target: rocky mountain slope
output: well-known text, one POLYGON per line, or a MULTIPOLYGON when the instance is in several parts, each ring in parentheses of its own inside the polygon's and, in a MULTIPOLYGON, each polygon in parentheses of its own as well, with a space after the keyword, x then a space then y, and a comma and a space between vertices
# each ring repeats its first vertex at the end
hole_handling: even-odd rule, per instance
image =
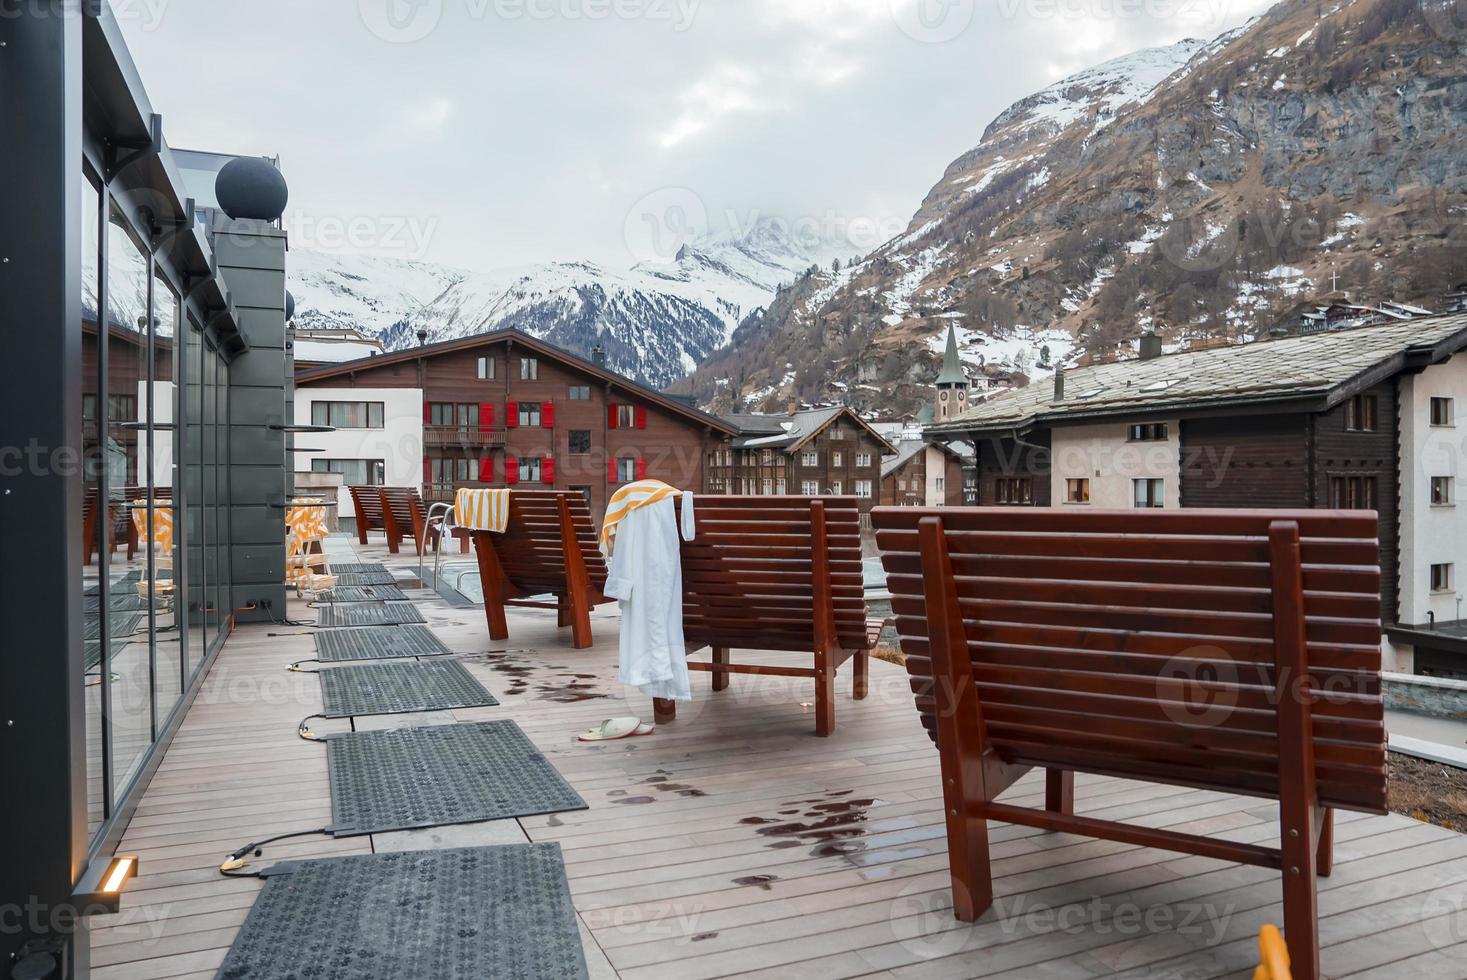
POLYGON ((1017 102, 990 124, 977 147, 957 158, 923 202, 906 232, 852 267, 802 277, 741 325, 732 342, 680 386, 716 407, 772 405, 794 396, 909 409, 925 402, 949 322, 955 324, 972 373, 1035 378, 1066 359, 1115 356, 1149 328, 1170 346, 1262 335, 1291 307, 1336 288, 1360 300, 1393 300, 1433 308, 1449 285, 1467 279, 1467 152, 1456 135, 1467 119, 1467 26, 1454 21, 1452 0, 1288 0, 1243 27, 1205 43, 1194 40, 1134 54, 1088 70, 1017 102))
POLYGON ((416 344, 418 330, 427 330, 430 341, 448 340, 505 327, 518 328, 585 357, 599 342, 611 368, 659 389, 684 376, 716 349, 726 345, 735 326, 753 310, 767 305, 780 285, 792 281, 825 255, 822 250, 791 239, 776 222, 764 221, 740 237, 705 240, 682 248, 673 263, 618 270, 588 262, 559 262, 539 266, 474 272, 419 261, 292 250, 289 285, 297 301, 296 325, 307 327, 351 326, 381 338, 389 350, 416 344))

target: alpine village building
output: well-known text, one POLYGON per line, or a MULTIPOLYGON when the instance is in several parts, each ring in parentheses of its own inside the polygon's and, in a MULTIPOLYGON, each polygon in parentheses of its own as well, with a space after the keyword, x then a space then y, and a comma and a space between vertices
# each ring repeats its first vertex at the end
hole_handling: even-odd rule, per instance
POLYGON ((1461 559, 1467 555, 1467 501, 1457 506, 1463 441, 1456 428, 1457 413, 1467 402, 1467 354, 1467 315, 1455 314, 1244 345, 1163 355, 1157 337, 1143 337, 1140 360, 1098 364, 1057 373, 1054 381, 1004 393, 925 429, 929 440, 963 440, 977 447, 976 503, 987 506, 1365 508, 1380 513, 1381 605, 1387 668, 1467 678, 1467 623, 1460 616, 1461 559))
POLYGON ((459 487, 526 487, 582 491, 598 516, 617 487, 647 477, 701 493, 857 496, 863 512, 878 503, 882 458, 894 451, 891 445, 846 407, 794 410, 789 415, 712 415, 606 369, 597 353, 588 361, 514 329, 500 331, 297 371, 296 424, 336 429, 302 436, 312 447, 296 450, 295 470, 341 474, 340 515, 349 521, 353 513, 346 487, 368 485, 421 487, 425 499, 448 501, 459 487))

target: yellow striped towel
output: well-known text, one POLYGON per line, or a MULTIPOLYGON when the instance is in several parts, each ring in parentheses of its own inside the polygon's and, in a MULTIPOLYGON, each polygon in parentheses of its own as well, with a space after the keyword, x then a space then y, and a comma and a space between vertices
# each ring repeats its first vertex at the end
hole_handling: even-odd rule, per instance
POLYGON ((503 533, 507 527, 510 504, 510 489, 458 489, 455 500, 455 524, 459 527, 475 530, 503 533))
POLYGON ((632 511, 669 497, 680 497, 683 492, 665 483, 655 480, 644 480, 627 484, 615 491, 608 504, 600 535, 600 547, 603 553, 609 554, 617 524, 632 511))

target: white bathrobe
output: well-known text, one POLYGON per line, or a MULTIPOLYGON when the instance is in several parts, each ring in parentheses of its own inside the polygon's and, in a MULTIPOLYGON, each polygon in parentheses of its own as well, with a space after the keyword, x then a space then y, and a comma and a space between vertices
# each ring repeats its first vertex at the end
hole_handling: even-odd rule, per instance
MULTIPOLYGON (((678 519, 673 499, 666 498, 628 512, 617 526, 605 594, 620 601, 620 680, 654 698, 691 701, 682 618, 682 584, 678 519)), ((695 531, 693 493, 682 494, 682 538, 692 541, 695 531)))

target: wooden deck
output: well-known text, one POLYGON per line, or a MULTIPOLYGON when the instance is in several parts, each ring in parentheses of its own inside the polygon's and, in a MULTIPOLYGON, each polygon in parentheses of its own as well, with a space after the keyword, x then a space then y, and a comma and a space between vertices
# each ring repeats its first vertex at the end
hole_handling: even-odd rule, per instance
MULTIPOLYGON (((791 977, 1211 978, 1251 976, 1258 926, 1281 918, 1277 874, 1263 869, 1003 825, 993 830, 996 907, 973 926, 954 921, 949 906, 936 752, 918 723, 902 669, 873 661, 871 698, 849 702, 849 675, 842 676, 835 736, 814 738, 810 681, 738 676, 726 692, 710 697, 708 674, 694 674, 695 702, 654 737, 594 746, 577 745, 573 734, 611 715, 652 715, 650 702, 616 683, 616 612, 607 606, 593 614, 594 648, 575 652, 551 611, 509 611, 510 640, 490 644, 481 607, 452 607, 427 590, 409 590, 434 628, 504 705, 436 715, 312 723, 317 731, 513 717, 592 805, 588 812, 346 840, 311 837, 270 846, 267 860, 523 840, 558 841, 564 852, 593 978, 791 977)), ((295 736, 296 723, 320 707, 317 678, 283 671, 291 662, 315 655, 310 629, 245 627, 229 641, 140 805, 121 848, 141 856, 142 876, 128 887, 120 915, 95 920, 92 976, 104 980, 213 976, 260 887, 255 879, 221 879, 215 868, 228 852, 250 840, 322 826, 330 821, 324 750, 295 736)), ((1321 933, 1326 974, 1334 978, 1467 978, 1467 837, 1405 818, 1339 814, 1334 876, 1320 882, 1321 933)), ((1275 805, 1250 798, 1083 776, 1076 787, 1076 812, 1247 841, 1275 842, 1275 805)), ((1041 801, 1043 782, 1030 774, 1010 795, 1041 801)), ((362 560, 387 558, 375 535, 362 560)), ((416 568, 416 559, 393 558, 399 569, 416 568)), ((315 618, 302 604, 292 618, 315 618)))

